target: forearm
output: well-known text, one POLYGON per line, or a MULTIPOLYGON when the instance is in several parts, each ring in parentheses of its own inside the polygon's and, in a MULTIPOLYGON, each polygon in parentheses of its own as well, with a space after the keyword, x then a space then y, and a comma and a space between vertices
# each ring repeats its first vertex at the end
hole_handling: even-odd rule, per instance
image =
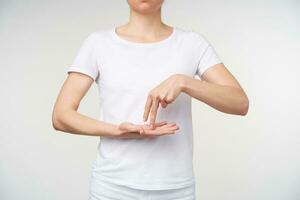
POLYGON ((58 130, 69 133, 74 134, 86 135, 93 136, 108 136, 113 137, 119 134, 120 130, 119 131, 118 126, 113 124, 102 121, 97 120, 86 116, 74 110, 70 110, 66 111, 62 111, 58 112, 59 111, 55 112, 60 114, 54 114, 53 117, 53 125, 56 130, 58 130))
POLYGON ((191 96, 205 103, 222 112, 231 114, 244 115, 247 113, 248 107, 248 100, 243 90, 230 86, 220 85, 211 83, 201 80, 196 79, 191 77, 185 77, 182 86, 182 91, 191 96))

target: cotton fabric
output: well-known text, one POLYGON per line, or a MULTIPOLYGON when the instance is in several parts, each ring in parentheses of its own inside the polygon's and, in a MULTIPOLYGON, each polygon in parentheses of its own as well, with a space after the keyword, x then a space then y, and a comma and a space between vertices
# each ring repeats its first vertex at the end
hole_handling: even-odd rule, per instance
POLYGON ((123 185, 119 185, 108 182, 101 180, 94 180, 90 184, 89 194, 88 196, 88 200, 196 200, 195 184, 185 187, 176 189, 158 190, 145 190, 137 189, 129 187, 123 185))
MULTIPOLYGON (((81 45, 73 62, 68 68, 67 72, 79 72, 91 77, 97 85, 100 105, 99 120, 118 125, 123 122, 127 121, 138 124, 143 124, 143 114, 148 94, 150 90, 172 75, 177 74, 182 74, 192 77, 197 76, 201 79, 204 72, 209 68, 222 61, 208 40, 201 34, 192 30, 174 27, 171 35, 163 40, 147 43, 134 42, 125 39, 118 35, 114 27, 110 29, 100 30, 90 33, 81 45)), ((195 184, 193 164, 193 127, 191 115, 191 97, 183 92, 174 101, 165 108, 159 107, 157 113, 156 122, 165 120, 169 122, 174 122, 181 128, 174 133, 176 134, 160 136, 154 138, 132 139, 119 139, 101 136, 97 149, 97 156, 93 164, 91 176, 91 180, 104 180, 111 183, 122 185, 137 189, 148 190, 162 190, 183 188, 195 184)))

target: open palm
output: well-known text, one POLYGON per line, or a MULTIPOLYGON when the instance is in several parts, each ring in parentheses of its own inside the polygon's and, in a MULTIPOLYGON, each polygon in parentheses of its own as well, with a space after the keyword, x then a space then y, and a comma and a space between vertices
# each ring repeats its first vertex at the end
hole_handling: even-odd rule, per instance
POLYGON ((177 123, 167 123, 166 121, 162 121, 157 123, 155 123, 155 129, 151 129, 150 125, 146 124, 136 124, 129 122, 125 121, 118 125, 119 130, 121 130, 121 134, 116 137, 125 139, 134 138, 152 138, 158 136, 165 135, 174 134, 176 130, 180 129, 179 128, 176 124, 177 123))

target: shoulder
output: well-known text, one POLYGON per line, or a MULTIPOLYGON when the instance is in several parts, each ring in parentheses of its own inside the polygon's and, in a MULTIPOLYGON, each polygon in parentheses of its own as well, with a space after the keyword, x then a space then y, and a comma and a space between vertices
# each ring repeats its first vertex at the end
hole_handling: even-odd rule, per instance
POLYGON ((92 32, 91 32, 87 35, 86 39, 96 42, 96 41, 108 39, 110 37, 110 33, 111 29, 107 28, 108 29, 102 29, 96 30, 92 32))
POLYGON ((110 45, 111 34, 111 30, 113 30, 108 28, 106 29, 95 30, 86 35, 84 40, 86 45, 92 47, 90 48, 94 48, 95 51, 102 51, 103 47, 104 49, 110 45))
POLYGON ((188 42, 194 45, 199 46, 206 46, 210 43, 209 42, 204 34, 200 32, 193 30, 195 29, 189 28, 176 27, 177 29, 178 35, 180 35, 183 39, 184 37, 185 42, 188 42))

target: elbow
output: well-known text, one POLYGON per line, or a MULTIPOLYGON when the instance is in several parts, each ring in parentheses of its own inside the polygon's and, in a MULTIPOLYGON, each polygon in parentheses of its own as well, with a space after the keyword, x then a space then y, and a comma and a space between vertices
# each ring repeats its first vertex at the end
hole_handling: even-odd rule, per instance
POLYGON ((242 116, 246 116, 248 112, 249 108, 249 99, 246 97, 240 105, 242 106, 240 106, 240 110, 239 114, 242 116))
POLYGON ((63 131, 62 124, 62 118, 58 112, 56 111, 54 111, 52 115, 52 126, 54 130, 59 131, 63 131))
POLYGON ((57 119, 52 119, 52 126, 54 130, 59 131, 60 131, 60 126, 58 125, 59 123, 57 119))

